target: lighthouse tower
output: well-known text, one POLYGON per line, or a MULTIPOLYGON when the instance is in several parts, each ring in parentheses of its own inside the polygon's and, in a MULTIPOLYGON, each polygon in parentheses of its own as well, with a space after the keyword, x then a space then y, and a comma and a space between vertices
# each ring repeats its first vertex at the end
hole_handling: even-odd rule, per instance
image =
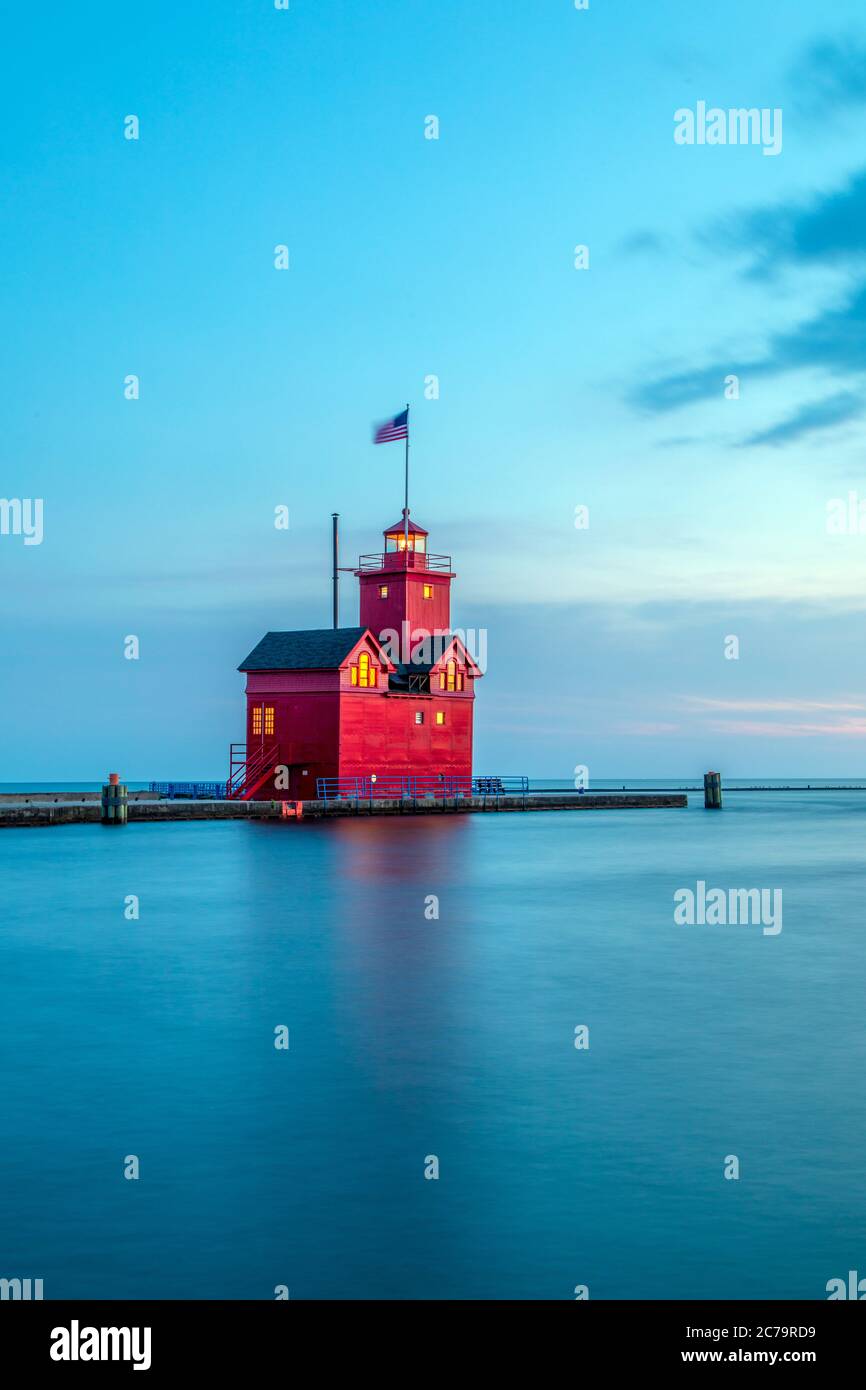
POLYGON ((360 625, 370 629, 382 642, 384 633, 396 634, 401 644, 401 651, 408 649, 414 634, 450 633, 450 588, 453 577, 450 556, 431 554, 428 549, 428 532, 412 520, 404 508, 403 519, 384 531, 384 553, 360 556, 357 574, 360 587, 360 625))

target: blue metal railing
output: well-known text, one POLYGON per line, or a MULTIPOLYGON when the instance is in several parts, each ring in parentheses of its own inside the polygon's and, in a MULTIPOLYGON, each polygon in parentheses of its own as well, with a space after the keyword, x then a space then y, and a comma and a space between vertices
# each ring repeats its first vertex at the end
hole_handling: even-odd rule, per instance
POLYGON ((527 793, 529 785, 529 777, 492 775, 466 776, 451 774, 421 774, 414 776, 391 776, 385 774, 343 778, 317 778, 317 798, 325 802, 386 799, 411 801, 446 800, 474 796, 493 796, 527 793))
POLYGON ((220 782, 151 782, 148 789, 166 799, 226 799, 226 781, 220 782))

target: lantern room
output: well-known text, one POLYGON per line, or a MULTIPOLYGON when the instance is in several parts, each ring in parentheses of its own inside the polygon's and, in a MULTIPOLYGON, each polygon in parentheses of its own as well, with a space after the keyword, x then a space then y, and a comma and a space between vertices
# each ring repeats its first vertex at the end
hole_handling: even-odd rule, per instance
POLYGON ((409 519, 407 528, 403 520, 384 532, 386 554, 406 552, 415 552, 419 555, 426 554, 428 532, 409 519))

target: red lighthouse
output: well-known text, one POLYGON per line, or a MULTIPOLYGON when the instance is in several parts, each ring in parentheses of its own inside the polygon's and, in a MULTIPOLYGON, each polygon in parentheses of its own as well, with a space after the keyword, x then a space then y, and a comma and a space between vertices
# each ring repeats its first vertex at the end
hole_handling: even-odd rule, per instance
POLYGON ((470 790, 472 771, 474 683, 483 673, 450 624, 451 557, 429 552, 427 532, 405 515, 384 533, 384 550, 359 557, 360 619, 356 627, 267 633, 237 669, 246 672, 247 724, 245 745, 232 745, 228 796, 292 799, 316 799, 323 787, 356 788, 359 794, 421 794, 440 785, 452 792, 470 790))

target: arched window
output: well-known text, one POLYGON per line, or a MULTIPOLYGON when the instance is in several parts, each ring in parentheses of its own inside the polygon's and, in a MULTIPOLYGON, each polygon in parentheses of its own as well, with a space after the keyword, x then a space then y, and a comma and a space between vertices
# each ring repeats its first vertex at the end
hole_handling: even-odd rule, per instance
POLYGON ((446 663, 445 668, 440 670, 438 674, 438 690, 457 691, 464 691, 465 679, 463 670, 458 668, 456 660, 450 660, 446 663))
POLYGON ((351 684, 364 688, 376 687, 377 682, 377 669, 372 663, 368 653, 362 652, 359 657, 357 666, 351 667, 351 684))

